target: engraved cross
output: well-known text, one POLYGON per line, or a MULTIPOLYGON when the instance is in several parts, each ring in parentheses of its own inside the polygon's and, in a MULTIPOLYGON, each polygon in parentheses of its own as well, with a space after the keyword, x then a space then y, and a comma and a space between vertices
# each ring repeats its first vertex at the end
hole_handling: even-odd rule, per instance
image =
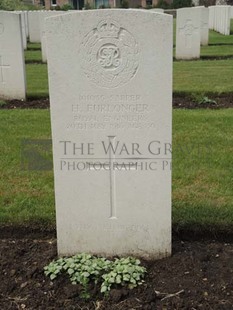
MULTIPOLYGON (((110 182, 110 219, 117 219, 116 212, 116 199, 115 194, 116 196, 115 189, 115 174, 114 170, 113 163, 115 159, 115 155, 112 155, 112 152, 110 147, 109 152, 109 164, 110 182)), ((114 148, 115 146, 115 140, 116 136, 108 136, 110 144, 111 142, 113 146, 114 148)))
MULTIPOLYGON (((115 154, 116 146, 115 142, 116 136, 108 136, 109 141, 109 145, 111 145, 108 150, 108 156, 109 154, 108 160, 109 164, 108 165, 109 174, 110 194, 110 201, 109 199, 110 205, 110 214, 109 219, 114 220, 118 219, 117 218, 117 213, 116 192, 116 188, 115 171, 115 167, 116 159, 115 154)), ((117 171, 118 169, 121 171, 126 170, 124 171, 133 170, 137 170, 137 168, 131 164, 130 163, 126 164, 125 163, 121 164, 117 163, 117 171)), ((90 170, 94 170, 92 166, 90 164, 90 170)))
POLYGON ((0 82, 3 83, 5 82, 4 79, 3 69, 7 69, 5 68, 9 69, 10 67, 10 65, 4 65, 3 62, 2 58, 4 57, 0 56, 0 82))
POLYGON ((198 29, 198 27, 194 27, 191 20, 186 20, 184 27, 180 27, 179 29, 179 33, 184 34, 185 38, 185 45, 187 48, 191 48, 192 37, 193 33, 195 33, 198 29))
MULTIPOLYGON (((109 219, 117 219, 117 215, 116 198, 116 189, 115 170, 114 164, 116 157, 115 159, 115 154, 112 154, 112 150, 110 147, 109 150, 109 166, 110 186, 110 215, 109 219)), ((127 170, 127 168, 131 170, 136 170, 136 168, 131 166, 130 164, 118 164, 117 166, 121 168, 120 170, 127 170)), ((108 136, 109 140, 109 144, 111 144, 113 149, 116 149, 115 148, 115 142, 116 136, 108 136)))

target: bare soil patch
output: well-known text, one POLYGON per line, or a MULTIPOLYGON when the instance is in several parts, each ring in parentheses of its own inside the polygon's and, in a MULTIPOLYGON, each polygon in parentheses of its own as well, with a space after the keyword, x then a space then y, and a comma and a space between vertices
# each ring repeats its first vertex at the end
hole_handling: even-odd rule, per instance
MULTIPOLYGON (((228 94, 212 95, 208 95, 208 98, 215 102, 198 103, 198 101, 190 96, 181 94, 174 94, 173 99, 173 107, 177 109, 212 109, 229 108, 233 108, 233 93, 229 93, 228 94)), ((16 100, 7 101, 5 104, 0 104, 0 109, 50 109, 50 103, 48 98, 43 98, 41 99, 31 99, 26 101, 16 100)))
POLYGON ((145 284, 133 290, 114 288, 108 297, 104 297, 99 291, 99 287, 91 286, 91 300, 84 300, 80 298, 80 286, 71 284, 67 278, 59 279, 53 283, 44 275, 43 267, 57 257, 55 231, 51 230, 32 230, 28 227, 21 229, 1 229, 0 246, 0 271, 1 275, 0 288, 0 310, 29 309, 71 309, 94 309, 98 310, 105 309, 109 310, 136 309, 150 310, 161 309, 185 309, 189 310, 200 309, 233 310, 233 243, 226 243, 212 240, 198 241, 185 241, 176 237, 173 241, 173 253, 172 257, 157 261, 148 262, 142 261, 148 270, 145 284), (184 291, 176 296, 170 297, 162 301, 159 292, 172 294, 184 291))

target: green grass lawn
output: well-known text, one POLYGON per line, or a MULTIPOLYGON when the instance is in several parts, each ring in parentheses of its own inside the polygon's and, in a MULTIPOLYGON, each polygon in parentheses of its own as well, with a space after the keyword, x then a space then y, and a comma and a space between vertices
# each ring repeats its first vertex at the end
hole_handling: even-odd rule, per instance
POLYGON ((209 33, 209 43, 210 45, 215 44, 215 45, 222 44, 233 44, 233 35, 228 35, 230 36, 223 35, 214 31, 210 30, 209 33))
POLYGON ((214 45, 212 46, 202 46, 201 49, 201 56, 213 56, 217 57, 222 56, 233 56, 233 45, 214 45))
POLYGON ((30 50, 41 50, 41 43, 32 43, 28 42, 27 44, 27 48, 30 50))
MULTIPOLYGON (((197 230, 207 229, 214 231, 218 229, 229 230, 233 228, 233 144, 233 117, 233 109, 215 111, 207 110, 175 110, 173 114, 173 222, 176 229, 187 228, 197 230)), ((55 224, 54 192, 53 187, 53 176, 52 171, 45 172, 41 171, 21 171, 21 139, 51 139, 50 119, 49 110, 0 110, 0 138, 1 142, 0 165, 1 174, 0 185, 0 222, 23 224, 37 222, 45 224, 55 224)))
POLYGON ((40 50, 29 50, 25 51, 25 59, 26 63, 28 61, 42 61, 42 54, 40 50))
MULTIPOLYGON (((201 57, 206 57, 217 58, 217 59, 221 57, 228 58, 226 57, 232 58, 233 54, 233 45, 210 45, 206 46, 201 46, 201 57)), ((175 46, 173 49, 173 57, 175 57, 175 46)), ((174 59, 175 61, 177 60, 175 59, 174 59)))
POLYGON ((189 229, 197 231, 225 230, 230 231, 233 229, 233 160, 233 135, 229 134, 233 131, 233 109, 217 110, 208 110, 175 110, 173 116, 173 217, 174 223, 177 229, 189 229))
POLYGON ((173 87, 173 92, 196 93, 212 93, 233 92, 233 59, 228 60, 211 60, 189 61, 180 61, 174 62, 173 87))
POLYGON ((26 67, 27 88, 27 96, 29 99, 32 98, 48 97, 49 95, 48 84, 48 80, 47 65, 45 64, 27 64, 26 67))
POLYGON ((50 138, 50 125, 49 112, 45 110, 24 110, 10 111, 0 110, 0 139, 1 143, 0 162, 1 179, 0 180, 0 222, 13 222, 23 224, 32 220, 36 222, 54 222, 54 205, 53 182, 52 172, 45 172, 21 171, 21 143, 22 139, 46 139, 50 138))

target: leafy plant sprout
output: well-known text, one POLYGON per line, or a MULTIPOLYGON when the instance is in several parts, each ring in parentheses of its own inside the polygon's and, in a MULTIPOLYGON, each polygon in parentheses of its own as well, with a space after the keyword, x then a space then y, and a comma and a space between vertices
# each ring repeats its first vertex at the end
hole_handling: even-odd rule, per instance
POLYGON ((88 285, 92 282, 101 284, 101 293, 107 294, 113 286, 123 286, 132 289, 140 285, 145 281, 143 279, 146 272, 146 268, 142 266, 140 260, 132 257, 122 258, 116 258, 112 261, 102 257, 97 257, 86 253, 82 253, 70 257, 60 258, 52 262, 48 265, 44 267, 45 276, 49 276, 52 281, 62 274, 67 274, 69 277, 72 284, 80 284, 83 288, 82 298, 88 298, 91 296, 88 292, 88 285))

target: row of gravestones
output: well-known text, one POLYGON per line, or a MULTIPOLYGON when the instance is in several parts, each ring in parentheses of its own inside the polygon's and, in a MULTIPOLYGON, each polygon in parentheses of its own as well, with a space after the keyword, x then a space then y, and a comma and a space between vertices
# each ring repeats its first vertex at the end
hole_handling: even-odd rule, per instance
MULTIPOLYGON (((0 97, 3 99, 26 99, 26 80, 24 56, 23 50, 27 50, 27 41, 41 43, 42 53, 42 58, 43 62, 47 62, 46 49, 45 26, 45 20, 47 17, 64 14, 68 12, 48 11, 18 11, 12 12, 0 11, 0 42, 1 46, 0 59, 0 97)), ((158 9, 157 11, 161 12, 163 11, 158 9)))
POLYGON ((211 6, 207 8, 203 6, 199 6, 192 8, 183 8, 177 10, 176 42, 176 59, 191 59, 200 58, 200 45, 208 45, 209 35, 209 29, 217 31, 225 35, 230 35, 230 21, 233 14, 233 7, 229 6, 211 6))
MULTIPOLYGON (((1 89, 0 94, 2 98, 25 99, 26 95, 25 68, 23 58, 23 53, 21 56, 22 46, 16 46, 17 43, 22 41, 24 50, 27 48, 27 39, 28 37, 30 42, 41 42, 42 54, 43 63, 47 61, 45 29, 45 19, 50 16, 67 14, 67 12, 49 11, 30 11, 28 12, 19 12, 13 13, 1 12, 0 29, 0 42, 4 40, 3 46, 6 45, 2 51, 0 57, 0 67, 1 89), (21 26, 21 30, 17 29, 10 35, 8 35, 8 30, 11 31, 10 21, 14 18, 12 16, 7 22, 5 16, 11 16, 8 14, 15 14, 17 22, 15 22, 15 28, 19 23, 21 26), (11 65, 19 59, 18 66, 11 65), (16 36, 21 36, 21 39, 14 40, 16 36), (22 74, 15 74, 15 72, 22 72, 22 74), (17 79, 21 82, 15 83, 17 79), (15 70, 14 68, 20 68, 20 69, 15 70), (14 57, 17 53, 18 57, 14 57)), ((177 23, 176 46, 176 59, 185 59, 200 58, 200 44, 204 45, 208 45, 208 34, 209 36, 208 23, 210 28, 212 28, 209 16, 209 11, 211 16, 212 6, 210 9, 203 7, 197 7, 193 8, 185 8, 177 10, 177 23)), ((215 14, 215 20, 219 20, 218 24, 221 25, 225 24, 229 25, 229 14, 222 14, 221 17, 215 14)), ((230 7, 223 6, 221 7, 214 7, 215 11, 228 9, 228 13, 230 7)), ((149 12, 162 13, 162 10, 156 9, 149 12)))
POLYGON ((44 18, 45 18, 51 15, 57 15, 65 13, 63 12, 55 12, 45 11, 38 13, 22 11, 6 12, 8 11, 0 11, 0 44, 1 48, 0 53, 0 95, 1 99, 19 99, 26 100, 26 78, 25 67, 24 52, 27 48, 27 40, 31 40, 33 30, 36 28, 39 34, 35 41, 38 42, 42 42, 43 60, 46 61, 46 43, 44 35, 44 18), (37 16, 41 19, 41 27, 34 23, 37 16), (32 13, 34 19, 29 19, 32 13))
MULTIPOLYGON (((177 25, 176 48, 176 59, 187 59, 200 58, 200 45, 208 45, 209 33, 209 26, 211 17, 212 7, 207 8, 203 7, 187 8, 177 10, 177 25)), ((28 13, 29 23, 30 27, 29 32, 29 37, 31 42, 41 42, 42 54, 42 61, 47 62, 45 30, 45 18, 55 15, 62 14, 65 12, 43 11, 32 12, 34 11, 28 13)), ((228 14, 222 14, 215 18, 218 22, 218 24, 227 25, 228 31, 223 34, 230 35, 230 18, 231 6, 214 7, 217 13, 218 9, 222 12, 228 12, 228 14)), ((165 11, 161 9, 155 9, 151 11, 162 13, 165 11)), ((216 30, 218 28, 210 28, 216 30)))
MULTIPOLYGON (((28 15, 29 23, 29 41, 32 43, 41 43, 42 55, 42 60, 43 62, 47 62, 46 44, 45 33, 45 18, 57 15, 61 15, 68 12, 56 11, 29 11, 28 15)), ((165 11, 162 9, 153 9, 154 13, 155 12, 163 13, 165 11)))
MULTIPOLYGON (((44 36, 46 36, 53 147, 53 161, 55 181, 57 240, 59 256, 86 252, 104 255, 136 255, 148 258, 159 258, 171 255, 171 174, 172 96, 173 16, 140 10, 111 10, 107 9, 70 13, 45 19, 44 36)), ((15 79, 9 87, 13 89, 21 83, 20 76, 23 80, 23 53, 20 14, 0 12, 0 44, 5 47, 1 51, 0 60, 1 70, 1 90, 7 76, 10 81, 10 73, 14 72, 15 79)), ((193 9, 195 17, 183 16, 183 25, 179 21, 179 17, 187 11, 178 11, 178 19, 179 34, 184 38, 192 31, 200 37, 200 16, 199 9, 193 9), (185 26, 192 30, 187 32, 185 26)), ((192 42, 186 41, 186 45, 192 46, 192 42)), ((14 97, 20 96, 16 91, 14 97)))
POLYGON ((229 6, 210 6, 209 9, 209 29, 215 30, 216 31, 224 35, 229 35, 230 33, 230 19, 233 18, 233 7, 229 6))

